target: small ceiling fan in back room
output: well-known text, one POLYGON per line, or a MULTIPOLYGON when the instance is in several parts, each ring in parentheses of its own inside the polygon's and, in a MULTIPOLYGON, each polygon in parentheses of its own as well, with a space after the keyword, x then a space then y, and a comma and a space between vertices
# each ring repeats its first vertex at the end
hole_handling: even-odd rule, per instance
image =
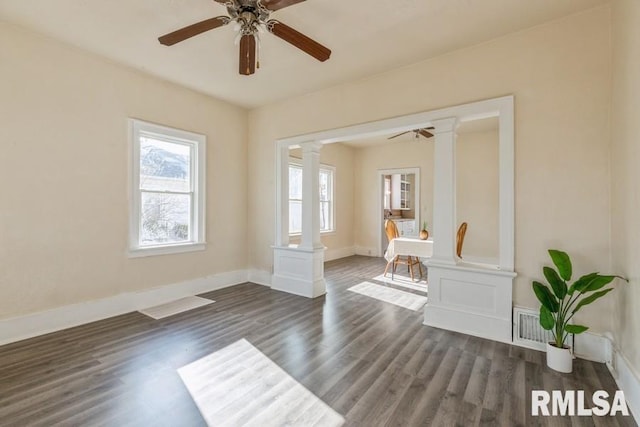
POLYGON ((428 130, 432 130, 435 128, 433 127, 428 127, 426 128, 416 129, 400 133, 400 134, 395 135, 388 138, 386 139, 392 139, 409 133, 413 132, 414 134, 415 139, 419 139, 420 135, 427 139, 433 137, 434 135, 428 130))
POLYGON ((270 18, 271 13, 286 7, 305 1, 306 0, 213 0, 227 7, 228 16, 219 16, 196 23, 162 36, 158 40, 162 45, 170 46, 210 30, 233 23, 234 30, 238 32, 236 40, 239 44, 240 55, 239 66, 239 72, 243 75, 250 75, 255 73, 256 67, 259 68, 259 41, 260 34, 269 32, 298 48, 322 62, 326 61, 331 56, 331 50, 294 29, 277 20, 270 18))

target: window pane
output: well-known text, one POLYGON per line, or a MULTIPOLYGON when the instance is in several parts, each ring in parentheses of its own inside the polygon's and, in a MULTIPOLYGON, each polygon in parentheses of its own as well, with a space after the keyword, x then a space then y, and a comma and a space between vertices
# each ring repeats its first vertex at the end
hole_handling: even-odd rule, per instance
POLYGON ((319 176, 320 186, 320 200, 323 201, 328 201, 330 196, 330 187, 329 189, 330 183, 330 178, 329 173, 322 171, 321 171, 319 176))
POLYGON ((191 148, 189 145, 160 141, 152 138, 140 136, 140 188, 144 190, 166 191, 187 192, 191 191, 190 176, 190 166, 191 148))
POLYGON ((189 241, 189 230, 191 199, 191 195, 153 193, 141 192, 141 221, 140 246, 185 242, 189 241))
POLYGON ((321 210, 320 215, 320 227, 321 231, 328 231, 332 229, 331 219, 330 214, 330 202, 320 202, 320 206, 321 210))
MULTIPOLYGON (((289 164, 289 234, 301 233, 302 217, 302 169, 300 166, 289 164)), ((332 206, 333 188, 333 171, 324 169, 319 171, 319 188, 320 210, 320 227, 321 231, 329 231, 333 230, 332 206)))
POLYGON ((289 166, 289 199, 302 199, 302 168, 294 166, 289 166))
POLYGON ((301 225, 302 217, 302 201, 289 201, 289 233, 301 233, 302 227, 301 229, 302 223, 301 225))

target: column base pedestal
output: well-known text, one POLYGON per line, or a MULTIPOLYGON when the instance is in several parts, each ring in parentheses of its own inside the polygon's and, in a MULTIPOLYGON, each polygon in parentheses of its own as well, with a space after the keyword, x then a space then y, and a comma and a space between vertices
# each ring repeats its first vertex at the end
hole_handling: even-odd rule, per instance
POLYGON ((272 289, 306 297, 313 298, 321 296, 326 293, 326 284, 324 278, 324 254, 325 248, 300 248, 296 246, 288 246, 284 247, 273 247, 274 255, 274 271, 271 284, 272 289))
POLYGON ((429 261, 428 302, 424 309, 424 324, 431 326, 463 333, 506 343, 512 343, 512 290, 515 273, 468 263, 460 263, 455 266, 438 264, 429 261))

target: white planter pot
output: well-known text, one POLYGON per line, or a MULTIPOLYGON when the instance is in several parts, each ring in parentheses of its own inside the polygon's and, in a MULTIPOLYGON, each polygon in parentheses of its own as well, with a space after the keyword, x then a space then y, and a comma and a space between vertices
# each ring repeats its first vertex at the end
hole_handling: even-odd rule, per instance
POLYGON ((573 359, 570 348, 558 348, 554 346, 549 343, 548 342, 546 347, 547 353, 547 366, 559 372, 566 373, 572 373, 572 361, 573 359))

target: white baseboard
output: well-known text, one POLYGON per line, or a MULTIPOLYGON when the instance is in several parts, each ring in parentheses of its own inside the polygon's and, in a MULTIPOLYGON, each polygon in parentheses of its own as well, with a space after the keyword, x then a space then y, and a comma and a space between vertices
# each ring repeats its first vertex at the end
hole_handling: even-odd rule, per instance
POLYGON ((630 411, 638 424, 640 424, 640 375, 635 372, 627 358, 619 350, 615 349, 613 351, 611 362, 606 364, 617 384, 619 389, 623 391, 630 411))
POLYGON ((345 248, 326 249, 324 253, 324 260, 325 262, 347 257, 355 255, 356 251, 355 247, 343 247, 345 248))
POLYGON ((355 249, 355 254, 357 255, 368 256, 377 257, 378 255, 378 249, 373 247, 368 247, 356 246, 355 249))
POLYGON ((248 280, 249 282, 265 286, 271 287, 272 276, 271 272, 263 270, 251 269, 248 273, 248 280))
POLYGON ((588 360, 601 363, 606 363, 611 360, 611 350, 610 341, 605 336, 594 333, 586 332, 581 334, 575 335, 574 350, 574 355, 577 357, 588 360))
POLYGON ((97 300, 59 307, 49 310, 12 318, 0 320, 0 345, 18 341, 123 314, 158 305, 177 299, 223 288, 246 282, 248 278, 248 270, 238 270, 187 281, 137 292, 125 293, 97 300))

